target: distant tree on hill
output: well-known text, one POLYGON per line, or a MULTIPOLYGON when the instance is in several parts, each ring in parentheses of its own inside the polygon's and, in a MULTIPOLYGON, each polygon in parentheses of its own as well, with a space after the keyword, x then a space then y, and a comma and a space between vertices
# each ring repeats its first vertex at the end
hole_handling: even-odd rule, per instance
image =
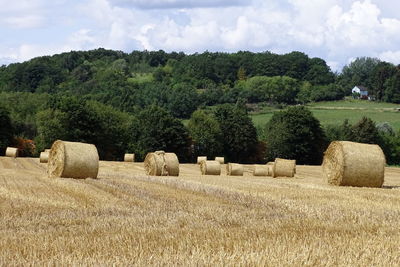
POLYGON ((384 84, 384 88, 385 88, 383 100, 387 102, 396 103, 400 104, 400 66, 399 66, 390 78, 387 79, 384 84))
POLYGON ((309 110, 302 106, 295 107, 291 107, 283 111, 276 112, 266 126, 265 132, 267 147, 267 159, 272 160, 278 157, 289 159, 296 159, 299 164, 320 164, 322 160, 323 154, 327 146, 327 142, 326 137, 321 127, 319 122, 312 114, 309 110))
POLYGON ((198 96, 196 90, 192 85, 184 83, 178 83, 172 87, 168 94, 167 99, 167 106, 170 111, 174 117, 181 118, 189 118, 193 111, 197 109, 198 103, 198 96))
POLYGON ((356 59, 352 62, 344 67, 341 73, 338 78, 338 83, 341 87, 345 88, 346 95, 350 95, 352 88, 357 85, 361 85, 371 89, 372 85, 372 76, 376 67, 380 62, 380 60, 375 58, 366 57, 362 57, 356 59))

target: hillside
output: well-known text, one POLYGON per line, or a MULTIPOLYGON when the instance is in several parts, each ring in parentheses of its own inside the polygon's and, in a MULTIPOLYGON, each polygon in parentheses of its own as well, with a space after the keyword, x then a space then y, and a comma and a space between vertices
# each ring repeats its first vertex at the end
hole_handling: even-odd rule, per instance
MULTIPOLYGON (((339 101, 328 101, 309 104, 307 106, 316 118, 320 121, 323 126, 330 125, 341 125, 345 119, 348 119, 350 123, 354 124, 364 116, 366 116, 378 123, 388 122, 396 131, 400 130, 400 112, 398 111, 400 105, 396 104, 379 102, 359 100, 343 100, 339 101)), ((251 116, 253 121, 256 126, 264 126, 267 121, 268 123, 274 112, 279 111, 279 109, 268 108, 262 111, 252 113, 251 116)))
POLYGON ((396 265, 400 260, 398 252, 400 213, 400 169, 386 168, 385 183, 383 189, 373 189, 329 186, 325 183, 319 166, 298 166, 296 178, 292 179, 255 178, 247 172, 244 177, 210 176, 201 176, 198 166, 189 164, 181 165, 181 175, 177 177, 149 177, 144 174, 142 163, 100 162, 99 179, 47 179, 44 165, 34 158, 0 158, 0 265, 113 265, 256 265, 356 265, 363 266, 378 265, 383 266, 396 265))

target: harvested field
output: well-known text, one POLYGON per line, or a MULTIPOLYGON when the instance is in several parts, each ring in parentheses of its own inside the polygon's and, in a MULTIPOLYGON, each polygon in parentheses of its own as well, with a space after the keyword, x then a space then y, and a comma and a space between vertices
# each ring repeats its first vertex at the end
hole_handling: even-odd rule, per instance
POLYGON ((46 172, 46 165, 39 163, 39 159, 0 157, 0 265, 220 265, 266 265, 277 266, 300 265, 349 265, 360 266, 377 265, 382 266, 397 265, 400 260, 398 249, 400 238, 400 168, 386 168, 384 188, 361 188, 330 186, 323 180, 321 167, 297 165, 295 178, 252 177, 252 166, 245 166, 244 176, 226 176, 226 171, 223 167, 221 176, 201 176, 198 164, 180 164, 180 177, 147 177, 142 163, 108 162, 100 161, 98 179, 48 179, 46 172))

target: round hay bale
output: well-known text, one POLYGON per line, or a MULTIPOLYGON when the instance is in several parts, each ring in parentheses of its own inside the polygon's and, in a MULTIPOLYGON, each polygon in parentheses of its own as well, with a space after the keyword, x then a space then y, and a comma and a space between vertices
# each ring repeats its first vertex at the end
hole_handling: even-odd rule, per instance
POLYGON ((200 167, 202 175, 220 175, 221 173, 221 163, 218 161, 203 161, 200 163, 200 167))
POLYGON ((272 176, 273 174, 273 165, 267 165, 268 169, 268 176, 272 176))
POLYGON ((243 176, 244 169, 243 165, 235 163, 228 163, 226 167, 227 171, 227 175, 230 176, 243 176))
POLYGON ((41 152, 40 155, 40 163, 48 163, 49 156, 49 152, 41 152))
POLYGON ((254 170, 253 175, 256 176, 266 176, 270 175, 270 166, 268 165, 254 165, 254 170))
POLYGON ((128 153, 124 155, 124 162, 135 162, 135 154, 131 153, 132 154, 129 154, 128 153))
POLYGON ((325 152, 322 166, 324 174, 329 184, 335 185, 346 186, 371 187, 382 187, 384 180, 384 171, 386 163, 385 156, 381 148, 377 145, 365 144, 346 141, 333 141, 325 152))
POLYGON ((93 144, 89 144, 76 142, 69 142, 58 140, 53 143, 53 145, 49 154, 48 165, 48 173, 49 177, 57 177, 80 178, 97 178, 99 166, 99 158, 97 148, 93 144))
POLYGON ((296 161, 294 160, 290 160, 278 158, 276 158, 275 161, 274 165, 272 165, 272 177, 294 177, 295 173, 296 173, 296 161))
POLYGON ((7 147, 5 155, 7 157, 14 157, 14 158, 18 157, 18 148, 12 147, 7 147))
POLYGON ((175 153, 166 153, 163 151, 155 151, 157 152, 148 153, 144 161, 144 166, 147 174, 154 176, 179 176, 179 162, 178 158, 175 153))
POLYGON ((224 164, 225 163, 224 158, 225 157, 215 157, 215 161, 217 161, 221 164, 224 164))
POLYGON ((207 157, 205 156, 198 156, 197 159, 197 164, 199 164, 203 161, 206 161, 207 159, 207 157))

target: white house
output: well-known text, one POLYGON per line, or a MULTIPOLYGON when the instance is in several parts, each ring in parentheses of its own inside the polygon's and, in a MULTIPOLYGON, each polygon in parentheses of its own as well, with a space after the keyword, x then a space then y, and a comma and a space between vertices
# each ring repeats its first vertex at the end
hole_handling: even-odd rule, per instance
POLYGON ((352 94, 359 94, 359 98, 362 99, 367 99, 369 98, 368 89, 362 86, 355 86, 352 90, 352 94))

